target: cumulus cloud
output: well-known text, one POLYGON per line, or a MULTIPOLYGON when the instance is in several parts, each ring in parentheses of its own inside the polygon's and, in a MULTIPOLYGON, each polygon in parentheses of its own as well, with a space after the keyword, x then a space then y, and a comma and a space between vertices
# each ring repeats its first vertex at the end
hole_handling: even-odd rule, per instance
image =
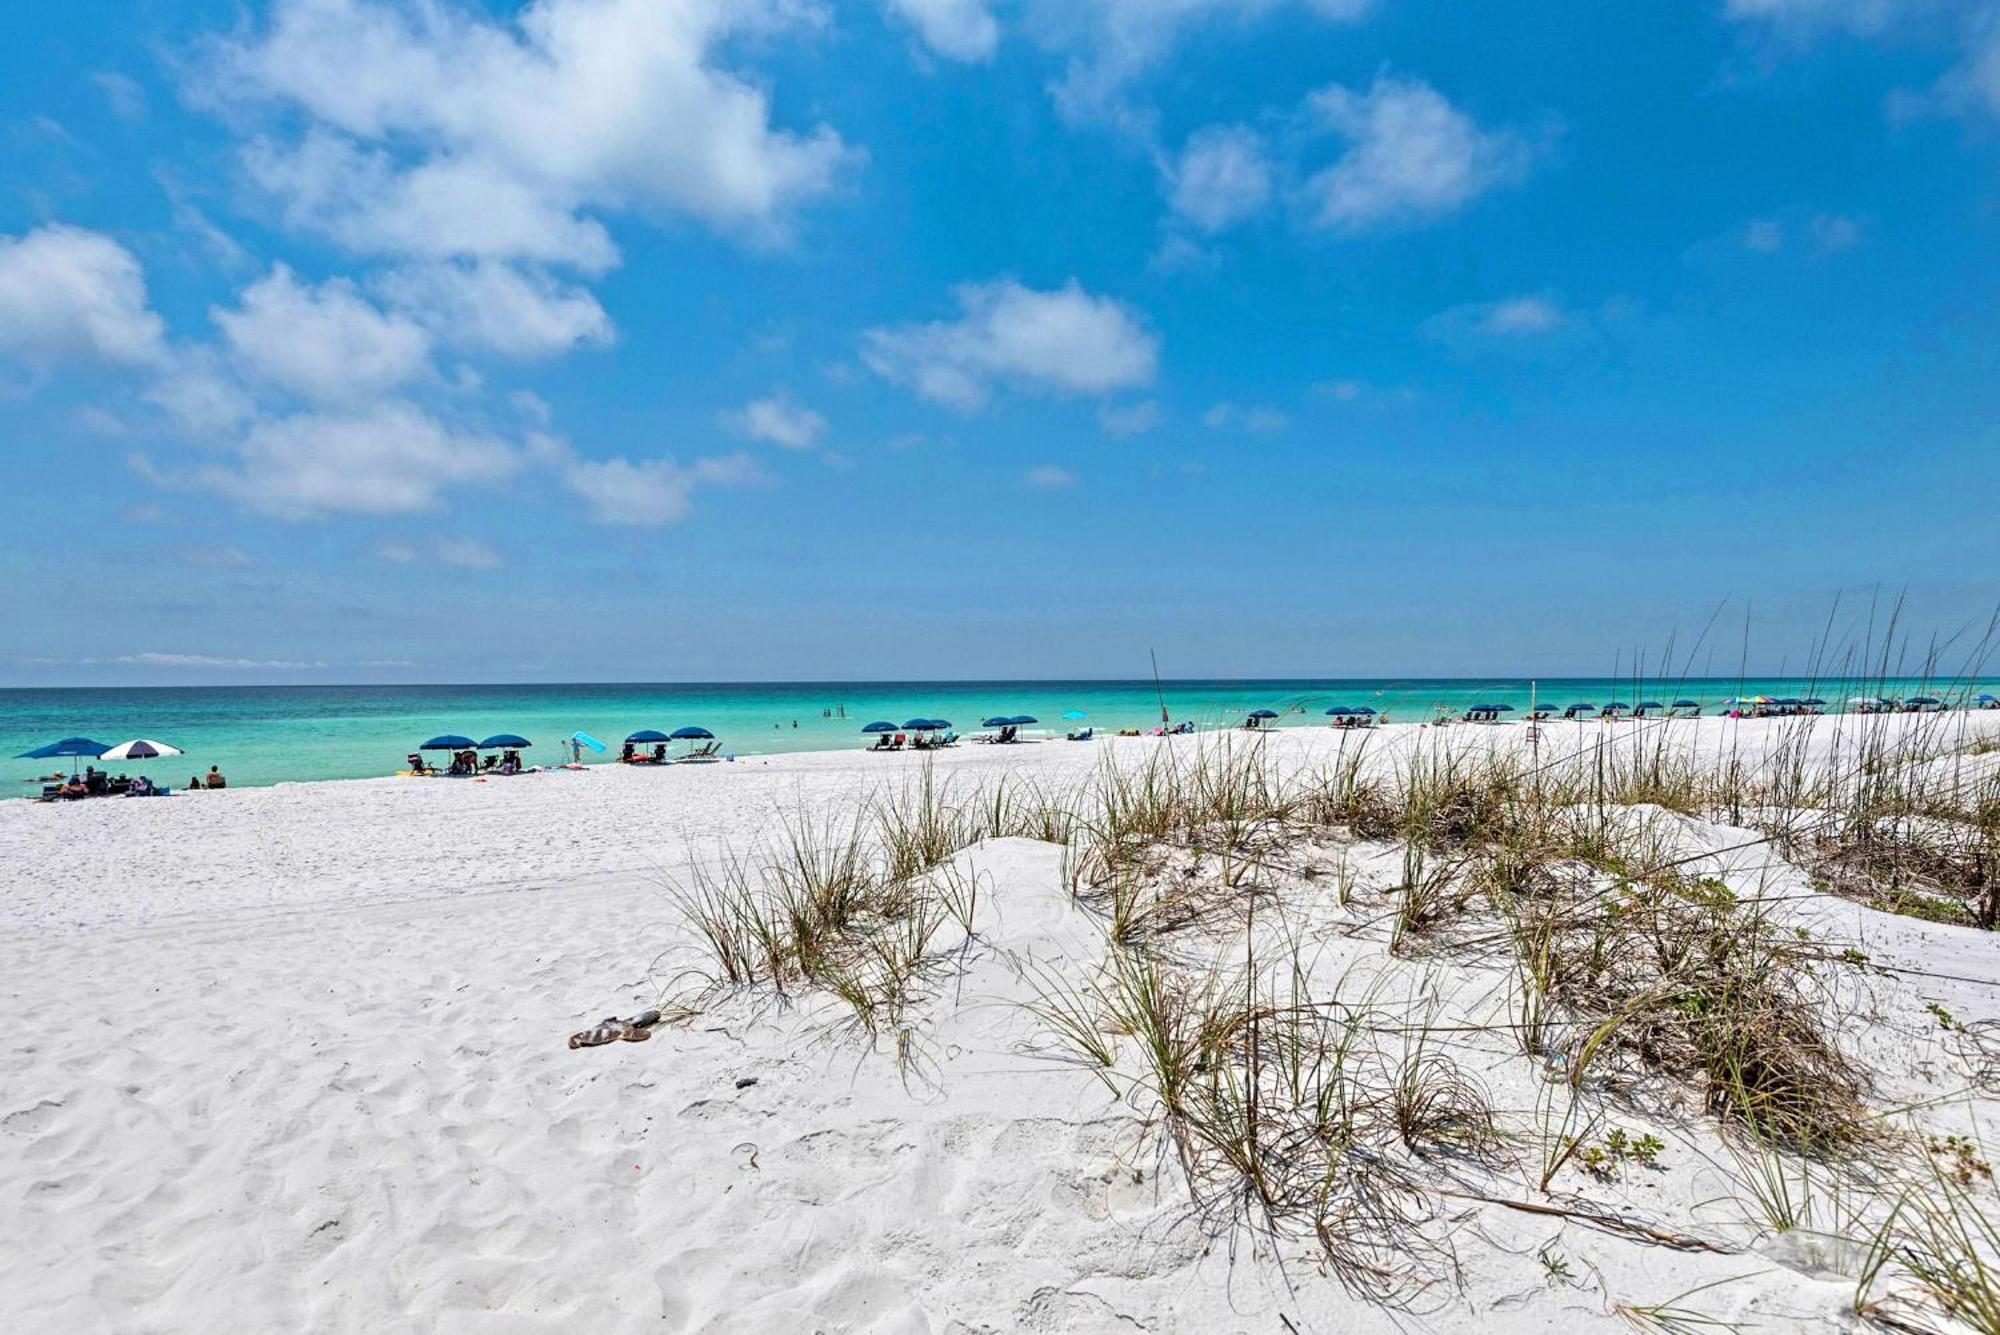
POLYGON ((1220 125, 1200 129, 1190 136, 1180 156, 1170 169, 1171 205, 1175 213, 1203 231, 1218 232, 1260 211, 1272 194, 1272 170, 1261 138, 1247 127, 1220 125))
POLYGON ((752 439, 791 449, 809 449, 816 443, 825 426, 825 419, 818 413, 793 403, 782 393, 752 401, 741 410, 721 415, 724 425, 752 439))
POLYGON ((585 289, 557 281, 542 270, 502 262, 480 261, 409 265, 393 271, 380 281, 380 291, 390 305, 424 326, 437 341, 473 351, 484 351, 523 360, 561 355, 582 346, 602 346, 613 340, 613 324, 594 295, 585 289))
POLYGON ((870 330, 864 337, 863 359, 879 376, 913 387, 921 396, 967 412, 983 407, 997 381, 1058 393, 1098 395, 1149 385, 1156 374, 1158 345, 1135 311, 1114 299, 1090 295, 1074 279, 1058 289, 1039 291, 1004 278, 954 289, 961 314, 956 320, 870 330))
POLYGON ((289 268, 280 263, 265 277, 241 291, 235 308, 215 308, 210 312, 234 358, 253 374, 294 394, 325 403, 356 402, 423 376, 429 369, 430 338, 424 329, 405 316, 385 313, 361 296, 349 280, 331 279, 316 286, 301 282, 289 268))
POLYGON ((1203 23, 1242 23, 1284 8, 1296 8, 1332 22, 1354 22, 1373 8, 1373 0, 1044 0, 1038 26, 1044 42, 1071 54, 1063 76, 1053 89, 1059 110, 1072 119, 1129 123, 1134 117, 1124 98, 1127 87, 1167 55, 1184 32, 1203 23))
POLYGON ((1910 32, 1947 39, 1958 51, 1956 62, 1927 90, 1903 90, 1889 100, 1889 111, 1899 117, 1942 113, 2000 117, 2000 4, 1993 0, 1728 0, 1724 13, 1754 30, 1770 34, 1797 48, 1827 33, 1844 33, 1863 38, 1896 39, 1910 32))
POLYGON ((249 669, 281 669, 294 670, 327 667, 324 662, 266 660, 199 653, 182 653, 145 651, 116 657, 115 662, 126 664, 174 668, 249 669))
POLYGON ((1241 406, 1224 400, 1212 406, 1203 416, 1203 423, 1213 429, 1240 429, 1261 434, 1269 434, 1284 430, 1289 424, 1289 418, 1282 410, 1266 405, 1241 406))
POLYGON ((1098 421, 1107 435, 1122 439, 1134 437, 1153 430, 1163 418, 1158 403, 1152 400, 1143 400, 1129 405, 1104 405, 1098 409, 1098 421))
POLYGON ((1728 17, 1741 21, 1767 23, 1794 34, 1805 35, 1821 29, 1835 28, 1862 34, 1880 31, 1899 11, 1907 12, 1911 7, 1906 0, 1899 4, 1897 0, 1726 0, 1724 12, 1728 17))
POLYGON ((130 365, 153 363, 162 355, 163 324, 148 306, 143 270, 136 257, 115 241, 99 232, 53 223, 17 237, 0 235, 0 351, 38 368, 66 361, 97 361, 130 365))
POLYGON ((1023 480, 1027 486, 1040 490, 1057 490, 1072 487, 1079 481, 1078 475, 1069 469, 1051 464, 1033 466, 1024 473, 1023 480))
POLYGON ((999 26, 985 0, 885 0, 888 9, 914 28, 927 46, 939 55, 962 62, 984 62, 991 58, 999 40, 999 26))
POLYGON ((437 559, 443 564, 464 569, 481 570, 497 568, 503 564, 503 558, 489 545, 475 538, 459 536, 442 538, 437 545, 437 559))
POLYGON ((1471 336, 1493 338, 1521 339, 1549 333, 1564 327, 1570 319, 1555 297, 1544 294, 1526 294, 1491 302, 1469 303, 1448 309, 1424 323, 1424 332, 1433 337, 1449 341, 1471 336))
POLYGON ((1303 190, 1311 218, 1322 227, 1349 230, 1427 221, 1456 211, 1491 189, 1523 179, 1536 153, 1530 141, 1510 130, 1484 130, 1425 81, 1384 75, 1363 92, 1336 85, 1318 91, 1308 99, 1309 110, 1322 124, 1348 141, 1341 158, 1309 178, 1303 190))
POLYGON ((660 526, 683 520, 691 509, 691 499, 697 488, 705 486, 743 486, 761 483, 766 477, 761 467, 748 453, 698 458, 684 465, 671 457, 634 461, 621 457, 598 461, 572 459, 562 474, 568 490, 585 501, 592 519, 602 524, 626 526, 660 526))
POLYGON ((148 102, 144 89, 130 77, 115 71, 102 70, 91 73, 91 79, 103 95, 114 116, 129 123, 136 123, 143 120, 147 114, 148 102))
POLYGON ((1773 254, 1782 249, 1785 241, 1783 224, 1775 219, 1764 218, 1752 220, 1743 227, 1742 244, 1745 249, 1758 253, 1773 254))
POLYGON ((310 128, 295 141, 265 137, 252 145, 246 159, 255 179, 283 203, 290 221, 315 227, 356 250, 407 256, 521 258, 602 270, 616 258, 595 211, 630 210, 657 218, 690 217, 727 232, 765 240, 782 234, 794 208, 830 189, 856 155, 825 125, 798 132, 773 126, 770 99, 761 86, 718 64, 718 50, 727 40, 787 21, 803 11, 788 0, 538 0, 509 22, 449 1, 408 6, 377 0, 278 0, 270 20, 248 36, 218 44, 201 92, 220 104, 261 101, 303 113, 310 128))
POLYGON ((261 511, 283 518, 303 519, 341 513, 381 515, 409 514, 436 507, 442 491, 450 486, 498 482, 512 475, 527 462, 523 451, 496 437, 453 429, 413 404, 393 399, 355 409, 312 410, 255 420, 233 445, 234 461, 202 468, 196 481, 261 511))

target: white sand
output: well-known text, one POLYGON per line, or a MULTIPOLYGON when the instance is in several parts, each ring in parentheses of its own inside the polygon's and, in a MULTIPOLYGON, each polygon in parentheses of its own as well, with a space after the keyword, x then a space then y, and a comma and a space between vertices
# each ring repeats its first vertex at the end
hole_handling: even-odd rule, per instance
MULTIPOLYGON (((1705 1312, 1776 1328, 1847 1328, 1852 1279, 1807 1264, 1789 1241, 1731 1255, 1673 1252, 1553 1219, 1467 1202, 1448 1229, 1463 1275, 1401 1314, 1359 1303, 1297 1248, 1268 1249, 1202 1226, 1172 1159, 1092 1074, 1047 1058, 1017 959, 1084 970, 1102 954, 1101 930, 1063 894, 1058 848, 1009 839, 960 855, 982 878, 981 942, 918 1020, 907 1060, 854 1038, 836 1005, 733 1002, 646 1043, 570 1052, 569 1031, 652 1004, 689 945, 662 885, 725 840, 744 848, 788 809, 833 807, 916 772, 920 757, 855 751, 649 771, 608 768, 473 783, 388 778, 65 805, 0 802, 0 999, 0 1331, 1130 1331, 1565 1330, 1612 1323, 1615 1302, 1662 1302, 1708 1281, 1751 1275, 1688 1300, 1705 1312), (1551 1282, 1536 1256, 1546 1246, 1567 1258, 1575 1283, 1551 1282)), ((1875 961, 1974 980, 1892 974, 1869 983, 1879 1024, 1859 1036, 1885 1105, 1945 1097, 1925 1126, 1990 1136, 1996 1104, 1966 1089, 1965 1059, 1922 1008, 1935 1000, 1966 1021, 1992 1017, 2000 972, 1991 937, 1815 899, 1813 930, 1862 943, 1875 961)), ((1722 1205, 1734 1167, 1712 1133, 1660 1121, 1666 1167, 1613 1189, 1668 1226, 1751 1247, 1755 1232, 1722 1205)), ((962 747, 935 760, 965 786, 1022 770, 1047 785, 1082 776, 1105 755, 1200 741, 962 747)), ((1531 1117, 1535 1085, 1502 1049, 1455 1051, 1511 1115, 1531 1117)), ((1671 725, 1702 751, 1765 746, 1778 725, 1709 720, 1671 725)), ((1375 938, 1327 933, 1328 976, 1353 963, 1397 980, 1375 938)), ((1340 735, 1317 729, 1279 732, 1264 744, 1283 757, 1328 756, 1340 735)), ((1469 973, 1440 982, 1455 1008, 1493 1007, 1494 979, 1469 973)), ((1722 849, 1748 836, 1692 824, 1689 837, 1722 849)), ((1595 734, 1598 725, 1556 725, 1543 744, 1595 734)), ((1522 745, 1524 728, 1482 729, 1495 745, 1522 745)), ((1411 726, 1376 740, 1386 751, 1422 735, 1411 726)), ((1953 724, 2000 734, 2000 715, 1953 724)), ((1740 876, 1769 853, 1729 854, 1740 876)))

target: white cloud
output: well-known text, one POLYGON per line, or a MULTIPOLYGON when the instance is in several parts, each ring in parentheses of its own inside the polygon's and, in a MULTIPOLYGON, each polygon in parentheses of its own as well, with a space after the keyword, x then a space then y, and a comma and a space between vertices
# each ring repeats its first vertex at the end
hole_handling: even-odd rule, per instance
POLYGON ((1247 127, 1217 125, 1198 130, 1190 136, 1177 163, 1171 169, 1171 205, 1174 212, 1208 233, 1222 230, 1262 210, 1272 192, 1272 172, 1261 138, 1247 127))
POLYGON ((1151 384, 1157 368, 1158 345, 1134 311, 1116 300, 1087 293, 1074 280, 1052 291, 1036 291, 1008 278, 957 287, 953 293, 962 311, 958 320, 871 330, 865 336, 862 358, 879 376, 912 386, 920 395, 963 411, 974 411, 985 404, 996 381, 1063 393, 1100 395, 1151 384))
POLYGON ((1079 481, 1078 474, 1068 469, 1050 463, 1029 468, 1023 475, 1023 482, 1029 487, 1041 490, 1057 490, 1072 487, 1079 481))
POLYGON ((1304 192, 1312 217, 1320 226, 1348 230, 1433 219, 1456 211, 1490 189, 1524 178, 1536 152, 1529 142, 1510 130, 1485 131, 1426 82, 1380 75, 1365 93, 1335 85, 1318 91, 1307 100, 1310 111, 1349 143, 1341 158, 1306 181, 1304 192))
POLYGON ((1224 400, 1212 406, 1203 416, 1203 423, 1214 429, 1241 429, 1261 434, 1268 434, 1284 430, 1289 424, 1289 417, 1279 409, 1265 405, 1241 406, 1224 400))
POLYGON ((495 261, 440 263, 406 266, 383 277, 379 288, 389 304, 424 326, 439 342, 520 359, 557 356, 580 346, 609 344, 613 336, 613 324, 593 294, 582 288, 561 283, 542 271, 495 261))
POLYGON ((631 210, 655 218, 691 217, 725 231, 761 240, 781 236, 795 207, 826 192, 856 156, 828 126, 797 133, 774 127, 766 91, 717 63, 718 49, 732 38, 772 28, 811 11, 788 0, 537 0, 510 23, 455 3, 391 4, 378 0, 279 0, 271 19, 250 38, 220 42, 201 92, 220 104, 258 100, 303 111, 310 129, 297 142, 257 141, 246 158, 255 179, 282 200, 292 223, 312 225, 354 249, 405 256, 519 258, 602 270, 616 259, 608 237, 591 212, 631 210))
POLYGON ((1354 22, 1369 13, 1374 0, 1043 0, 1038 25, 1045 43, 1072 52, 1062 79, 1053 89, 1059 109, 1071 119, 1131 124, 1136 117, 1124 100, 1125 89, 1166 55, 1184 31, 1204 23, 1244 23, 1293 4, 1331 22, 1354 22))
POLYGON ((634 462, 620 456, 603 461, 571 460, 564 472, 564 484, 587 503, 592 519, 603 524, 629 526, 658 526, 677 522, 689 514, 693 492, 703 485, 741 486, 758 484, 766 477, 761 467, 749 454, 741 453, 698 458, 686 466, 669 457, 634 462))
POLYGON ((231 669, 305 669, 326 667, 324 662, 266 660, 195 653, 177 653, 146 651, 117 657, 114 661, 126 664, 163 667, 231 669))
POLYGON ((887 7, 915 28, 927 46, 938 54, 954 60, 969 62, 984 62, 991 58, 999 40, 999 27, 985 0, 885 0, 887 7))
POLYGON ((459 536, 442 538, 437 543, 437 559, 443 564, 464 569, 481 570, 497 568, 503 564, 503 558, 487 544, 475 538, 459 536))
POLYGON ((1342 402, 1351 402, 1359 398, 1366 388, 1362 382, 1352 379, 1338 379, 1314 386, 1316 391, 1342 402))
POLYGON ((114 116, 129 123, 135 123, 145 119, 148 107, 147 98, 143 88, 128 76, 114 71, 102 70, 93 73, 90 77, 103 95, 114 116))
POLYGON ((424 375, 429 369, 430 336, 409 318, 381 312, 344 279, 331 279, 315 287, 301 282, 286 265, 278 264, 264 277, 243 290, 234 309, 212 308, 211 314, 236 360, 253 374, 297 395, 327 403, 358 402, 424 375))
POLYGON ((1117 406, 1107 404, 1098 409, 1098 419, 1101 427, 1107 434, 1117 438, 1129 438, 1144 434, 1156 428, 1162 419, 1160 407, 1154 400, 1143 400, 1129 405, 1117 406))
POLYGON ((2000 116, 2000 4, 1992 0, 1728 0, 1726 15, 1801 47, 1830 32, 1887 40, 1900 38, 1907 32, 1942 34, 1958 49, 1958 60, 1927 91, 1904 90, 1892 95, 1887 106, 1894 117, 1949 113, 2000 116))
POLYGON ((780 393, 750 402, 740 411, 722 414, 723 424, 749 438, 791 449, 808 449, 814 445, 825 427, 825 419, 818 413, 790 402, 786 396, 780 393))
POLYGON ((1861 243, 1864 228, 1859 220, 1842 215, 1822 213, 1815 215, 1810 224, 1810 230, 1815 243, 1821 252, 1829 254, 1853 248, 1861 243))
POLYGON ((1773 254, 1782 249, 1784 244, 1784 229, 1781 221, 1766 218, 1752 220, 1744 226, 1741 243, 1745 249, 1762 254, 1773 254))
POLYGON ((1485 308, 1479 319, 1479 326, 1484 332, 1504 336, 1524 336, 1547 332, 1559 327, 1564 321, 1564 316, 1559 306, 1549 297, 1529 295, 1500 300, 1485 308))
POLYGON ((37 367, 64 361, 95 360, 132 365, 155 362, 162 354, 163 322, 149 309, 142 266, 124 247, 101 233, 55 223, 17 237, 0 235, 0 351, 37 367))
POLYGON ((203 468, 197 480, 254 508, 285 518, 309 518, 336 513, 387 515, 413 513, 434 507, 447 486, 497 482, 515 473, 526 461, 522 451, 497 438, 454 430, 413 405, 394 399, 352 410, 317 410, 257 420, 233 446, 235 462, 203 468))
POLYGON ((1806 35, 1818 29, 1835 28, 1862 34, 1878 31, 1900 12, 1908 12, 1913 7, 1905 0, 1833 0, 1726 0, 1725 15, 1739 21, 1766 23, 1795 35, 1806 35))

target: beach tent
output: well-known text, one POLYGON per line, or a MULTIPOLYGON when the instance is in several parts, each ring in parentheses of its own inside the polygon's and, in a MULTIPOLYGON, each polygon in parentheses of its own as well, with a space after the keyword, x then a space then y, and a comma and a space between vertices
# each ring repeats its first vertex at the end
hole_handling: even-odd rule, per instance
POLYGON ((425 741, 418 749, 422 751, 453 751, 477 749, 477 744, 470 737, 454 734, 444 734, 425 741))
POLYGON ((122 761, 183 755, 182 750, 166 743, 145 739, 133 739, 113 747, 103 752, 99 759, 110 761, 122 761))
POLYGON ((527 739, 515 734, 496 734, 478 743, 477 749, 483 750, 494 749, 517 749, 529 747, 533 744, 527 739))

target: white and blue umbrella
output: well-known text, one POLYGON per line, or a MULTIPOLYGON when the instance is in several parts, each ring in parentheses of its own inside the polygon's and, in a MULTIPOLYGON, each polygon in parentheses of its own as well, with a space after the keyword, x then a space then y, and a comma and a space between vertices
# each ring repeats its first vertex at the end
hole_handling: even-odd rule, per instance
POLYGON ((148 739, 132 739, 104 751, 99 758, 108 761, 121 761, 158 758, 185 754, 181 749, 166 743, 148 739))

